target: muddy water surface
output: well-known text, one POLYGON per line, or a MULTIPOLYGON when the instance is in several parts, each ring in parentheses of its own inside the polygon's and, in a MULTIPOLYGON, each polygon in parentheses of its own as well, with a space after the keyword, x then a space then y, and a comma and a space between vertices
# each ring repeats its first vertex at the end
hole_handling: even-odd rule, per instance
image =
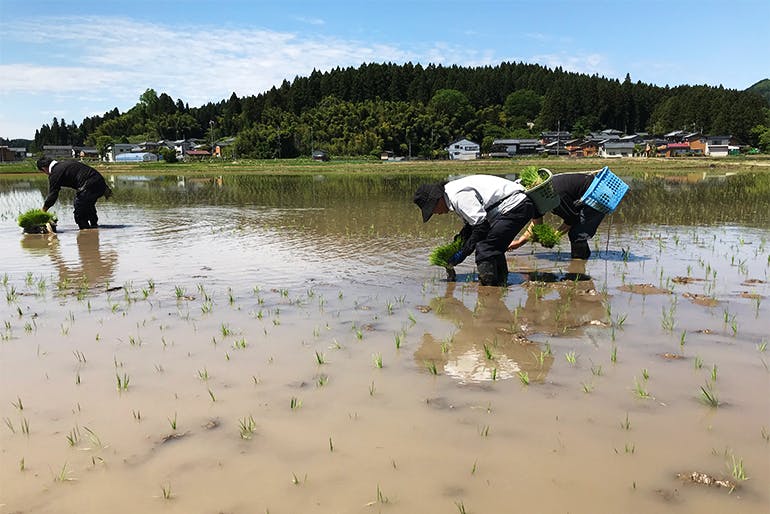
POLYGON ((113 177, 113 200, 98 204, 102 229, 78 232, 71 218, 71 197, 63 194, 57 207, 60 233, 50 236, 24 236, 14 224, 17 213, 41 204, 46 185, 37 179, 0 181, 0 236, 3 240, 0 361, 0 512, 516 512, 766 512, 770 506, 770 364, 768 326, 770 207, 767 178, 737 177, 689 184, 635 183, 617 213, 601 225, 588 263, 570 262, 568 245, 546 250, 531 245, 509 255, 509 289, 479 288, 471 260, 458 267, 458 283, 446 283, 443 270, 427 266, 428 252, 460 230, 458 219, 446 215, 423 225, 410 199, 420 177, 113 177), (691 473, 705 474, 727 486, 695 483, 691 473))

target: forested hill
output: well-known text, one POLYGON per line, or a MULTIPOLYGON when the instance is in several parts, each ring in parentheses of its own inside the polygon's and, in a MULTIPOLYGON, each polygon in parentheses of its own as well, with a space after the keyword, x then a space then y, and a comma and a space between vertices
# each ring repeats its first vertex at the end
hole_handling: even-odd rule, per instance
POLYGON ((309 155, 311 148, 322 148, 336 155, 376 155, 383 150, 392 150, 398 154, 431 155, 455 139, 466 137, 488 146, 493 139, 503 137, 531 137, 543 130, 570 130, 576 135, 612 127, 627 133, 644 132, 659 134, 678 129, 698 130, 710 134, 731 135, 748 144, 757 138, 755 126, 768 126, 768 100, 756 93, 708 86, 661 87, 634 81, 627 75, 624 81, 563 71, 532 64, 512 63, 483 67, 400 65, 386 63, 332 70, 295 78, 259 95, 239 97, 233 93, 229 99, 192 108, 183 102, 148 88, 135 106, 122 114, 117 108, 102 115, 85 119, 78 125, 55 119, 35 133, 35 150, 46 144, 92 144, 102 149, 111 142, 191 138, 200 138, 210 141, 235 136, 234 148, 239 156, 266 157, 309 155))
POLYGON ((770 103, 770 79, 763 79, 753 85, 746 90, 752 92, 759 94, 764 97, 767 102, 770 103))

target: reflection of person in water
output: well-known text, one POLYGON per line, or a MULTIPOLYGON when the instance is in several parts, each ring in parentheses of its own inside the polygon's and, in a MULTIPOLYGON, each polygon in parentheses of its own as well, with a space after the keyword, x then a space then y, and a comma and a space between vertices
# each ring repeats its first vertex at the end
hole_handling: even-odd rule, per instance
POLYGON ((528 291, 527 298, 519 317, 521 322, 526 324, 530 331, 553 334, 560 334, 593 324, 604 323, 606 311, 602 303, 604 297, 596 291, 593 279, 585 273, 585 260, 572 260, 565 273, 533 272, 529 274, 529 281, 525 285, 528 291))
POLYGON ((92 286, 109 282, 112 278, 117 260, 117 252, 110 250, 105 251, 100 247, 99 231, 80 231, 77 235, 79 266, 74 266, 63 257, 59 243, 59 238, 55 235, 42 236, 38 235, 26 235, 22 240, 22 247, 35 254, 47 254, 58 271, 60 282, 66 282, 72 284, 81 284, 85 283, 92 286))
POLYGON ((456 283, 448 281, 446 296, 434 298, 431 302, 432 309, 439 317, 451 320, 459 330, 443 343, 439 343, 431 334, 425 334, 420 347, 413 356, 420 366, 427 362, 442 365, 445 373, 464 382, 478 382, 516 377, 519 372, 526 372, 532 382, 544 380, 553 362, 553 357, 544 353, 540 345, 516 333, 516 319, 504 302, 502 290, 480 288, 475 309, 471 310, 460 300, 454 297, 456 283))

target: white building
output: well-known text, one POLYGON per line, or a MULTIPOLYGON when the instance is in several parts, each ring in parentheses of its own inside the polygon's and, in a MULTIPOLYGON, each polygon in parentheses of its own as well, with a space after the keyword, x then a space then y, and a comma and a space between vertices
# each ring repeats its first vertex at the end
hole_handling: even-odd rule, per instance
POLYGON ((107 162, 117 162, 117 156, 124 153, 129 153, 134 148, 135 144, 123 144, 117 143, 111 145, 107 147, 106 158, 107 162))
POLYGON ((480 147, 478 144, 466 139, 462 139, 452 143, 445 149, 448 153, 451 160, 474 160, 480 157, 480 147))

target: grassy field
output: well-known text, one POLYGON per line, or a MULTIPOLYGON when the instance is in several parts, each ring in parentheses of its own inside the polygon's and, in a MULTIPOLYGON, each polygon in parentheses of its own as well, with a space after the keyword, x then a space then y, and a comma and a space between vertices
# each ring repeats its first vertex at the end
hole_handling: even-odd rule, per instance
MULTIPOLYGON (((741 157, 715 158, 635 158, 613 159, 527 158, 505 159, 485 159, 473 161, 423 160, 393 162, 359 159, 337 159, 327 162, 320 162, 307 159, 212 161, 167 164, 163 163, 92 163, 102 173, 153 174, 239 174, 262 173, 267 174, 376 173, 463 174, 485 173, 490 174, 516 173, 526 166, 535 165, 548 168, 555 172, 582 171, 597 169, 607 165, 616 173, 622 175, 675 174, 702 173, 716 174, 770 171, 770 156, 752 156, 751 158, 741 157)), ((23 162, 3 164, 0 168, 0 175, 34 173, 34 161, 28 160, 23 162)))

